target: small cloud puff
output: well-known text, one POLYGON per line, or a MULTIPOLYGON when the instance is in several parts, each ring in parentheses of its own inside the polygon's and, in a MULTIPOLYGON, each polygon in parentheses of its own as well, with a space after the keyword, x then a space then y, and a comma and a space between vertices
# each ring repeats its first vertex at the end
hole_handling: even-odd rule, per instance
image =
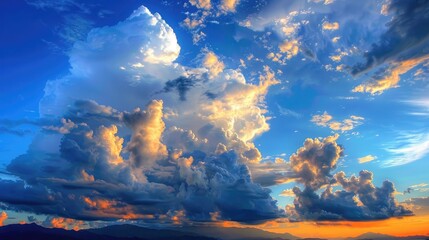
POLYGON ((360 158, 358 158, 358 161, 360 164, 370 162, 377 159, 377 157, 372 155, 368 155, 360 158))

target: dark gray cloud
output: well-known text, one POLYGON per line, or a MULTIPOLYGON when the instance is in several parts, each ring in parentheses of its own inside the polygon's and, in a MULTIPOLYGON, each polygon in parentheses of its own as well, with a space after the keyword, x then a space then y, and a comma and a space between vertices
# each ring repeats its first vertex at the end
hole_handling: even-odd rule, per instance
POLYGON ((359 221, 384 219, 396 216, 403 216, 412 215, 412 212, 396 202, 394 195, 396 191, 392 182, 385 180, 381 187, 374 186, 372 182, 373 173, 365 170, 360 172, 358 177, 353 176, 348 179, 343 171, 332 176, 332 171, 335 170, 337 161, 342 156, 343 148, 336 143, 337 136, 331 136, 322 140, 316 139, 307 139, 302 147, 295 154, 291 156, 291 169, 294 171, 296 180, 304 185, 304 190, 294 186, 293 191, 295 195, 294 208, 288 208, 288 214, 290 218, 297 221, 308 220, 326 221, 341 220, 359 221), (339 185, 339 190, 334 191, 333 188, 339 185), (326 187, 321 194, 317 193, 326 187))
MULTIPOLYGON (((248 167, 241 161, 245 157, 233 150, 216 153, 207 153, 197 150, 175 154, 174 149, 170 149, 167 155, 147 161, 148 153, 142 153, 135 149, 145 149, 149 132, 141 129, 155 127, 155 132, 162 129, 162 104, 158 101, 148 105, 146 110, 137 109, 133 112, 119 112, 112 108, 100 105, 92 101, 77 101, 64 116, 76 125, 65 132, 56 132, 62 137, 57 152, 49 153, 30 149, 27 153, 13 159, 7 167, 7 171, 21 180, 17 181, 0 180, 0 200, 7 209, 32 212, 39 214, 52 214, 63 217, 84 220, 100 220, 137 219, 167 223, 193 221, 229 220, 250 223, 256 223, 284 216, 284 211, 278 208, 276 202, 270 195, 270 190, 252 181, 248 167), (134 136, 140 134, 139 141, 132 137, 128 144, 118 135, 116 126, 124 128, 134 136), (133 141, 135 150, 130 147, 117 156, 115 147, 126 146, 133 141), (132 161, 133 150, 143 159, 138 166, 132 161)), ((215 139, 222 138, 222 131, 212 126, 200 131, 210 137, 210 132, 215 132, 215 139)), ((53 135, 42 131, 46 138, 53 135)))
POLYGON ((179 98, 181 101, 185 101, 186 99, 186 94, 195 84, 195 80, 193 80, 193 79, 181 76, 181 77, 178 78, 173 80, 168 81, 165 83, 164 92, 169 92, 173 90, 176 90, 179 94, 179 98))
POLYGON ((429 38, 429 1, 413 0, 406 1, 398 0, 391 0, 387 6, 386 12, 393 17, 387 24, 387 31, 383 34, 382 34, 379 42, 372 45, 371 49, 364 55, 366 62, 353 66, 351 73, 355 75, 365 72, 386 62, 395 61, 400 61, 418 57, 428 54, 429 52, 428 42, 429 38))

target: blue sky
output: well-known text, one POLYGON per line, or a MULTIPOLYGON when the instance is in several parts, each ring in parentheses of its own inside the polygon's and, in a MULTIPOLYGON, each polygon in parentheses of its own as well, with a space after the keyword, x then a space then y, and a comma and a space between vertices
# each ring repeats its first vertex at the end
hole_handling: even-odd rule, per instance
MULTIPOLYGON (((179 185, 198 188, 214 182, 209 176, 212 170, 200 166, 210 165, 214 159, 233 159, 233 166, 225 165, 234 181, 247 178, 245 188, 262 195, 268 188, 272 192, 262 200, 265 212, 249 210, 250 214, 228 212, 226 206, 207 206, 219 219, 250 223, 254 220, 280 218, 310 221, 325 219, 323 215, 311 214, 297 208, 292 212, 284 211, 285 206, 299 202, 299 193, 280 197, 281 192, 296 186, 320 194, 330 187, 350 193, 339 181, 335 174, 343 170, 348 178, 364 170, 372 171, 375 190, 387 180, 394 183, 395 191, 392 196, 398 203, 428 197, 429 126, 428 69, 429 64, 428 19, 422 12, 429 7, 427 3, 391 1, 222 1, 199 0, 183 1, 73 1, 28 0, 1 2, 1 48, 0 143, 0 165, 2 182, 10 179, 39 187, 43 186, 55 192, 72 194, 54 184, 61 180, 72 184, 78 177, 92 176, 92 181, 103 180, 102 167, 119 175, 116 183, 138 181, 146 189, 145 181, 161 189, 159 200, 170 201, 172 190, 178 200, 182 191, 179 185), (71 141, 84 149, 87 143, 80 134, 86 131, 101 150, 89 150, 84 153, 97 151, 117 167, 119 162, 128 166, 129 170, 113 170, 101 164, 77 166, 73 160, 82 156, 72 152, 71 141), (327 155, 331 165, 321 167, 311 181, 304 176, 300 164, 294 165, 291 155, 301 156, 298 149, 307 150, 306 138, 323 150, 316 158, 327 155), (172 185, 171 180, 160 179, 161 172, 180 178, 172 185), (39 169, 30 174, 25 171, 28 159, 39 169), (258 181, 258 177, 279 180, 274 185, 258 181), (329 155, 327 144, 335 146, 337 157, 329 155), (75 176, 61 178, 61 171, 75 176), (242 167, 248 169, 246 174, 235 170, 242 167), (177 159, 171 156, 180 151, 177 159), (329 136, 336 136, 334 141, 329 140, 329 136), (56 168, 50 175, 49 167, 56 168), (175 173, 167 169, 178 168, 175 173)), ((70 208, 62 212, 55 208, 21 207, 6 195, 0 197, 11 217, 21 211, 30 214, 88 220, 121 219, 122 208, 109 215, 100 209, 91 214, 63 199, 58 201, 70 208), (74 216, 69 211, 80 212, 74 216)), ((188 192, 188 198, 157 209, 136 210, 131 200, 100 194, 88 196, 83 189, 81 199, 124 201, 135 214, 179 215, 188 221, 201 221, 211 215, 186 207, 201 196, 188 192)), ((354 220, 340 212, 332 220, 354 220)), ((238 201, 256 201, 222 193, 238 201)), ((307 163, 320 167, 316 161, 307 163)), ((3 187, 13 187, 8 181, 3 187)), ((383 219, 396 216, 387 214, 383 219)))

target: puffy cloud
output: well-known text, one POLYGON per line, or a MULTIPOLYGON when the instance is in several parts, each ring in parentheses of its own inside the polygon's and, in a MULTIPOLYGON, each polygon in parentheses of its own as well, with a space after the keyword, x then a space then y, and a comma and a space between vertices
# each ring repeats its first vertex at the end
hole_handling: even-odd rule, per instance
POLYGON ((332 42, 335 43, 336 43, 342 38, 338 36, 333 38, 332 37, 332 42))
MULTIPOLYGON (((96 140, 106 152, 108 161, 111 164, 117 165, 123 163, 123 159, 121 155, 122 148, 124 140, 124 139, 117 136, 116 135, 118 131, 117 126, 113 125, 109 127, 101 126, 99 129, 99 135, 97 140, 96 140)), ((82 170, 82 174, 84 177, 84 179, 90 180, 91 176, 87 175, 84 170, 82 170)))
POLYGON ((313 115, 311 121, 314 123, 319 126, 328 127, 333 130, 336 131, 348 131, 354 129, 356 126, 361 125, 364 118, 359 116, 351 115, 350 118, 345 119, 341 122, 337 121, 334 121, 332 116, 330 115, 325 111, 322 115, 313 115))
POLYGON ((324 127, 328 126, 328 123, 334 118, 325 111, 322 115, 313 115, 311 121, 315 123, 316 125, 320 126, 324 126, 324 127))
POLYGON ((297 40, 293 40, 291 41, 286 41, 279 45, 279 48, 280 52, 285 53, 286 53, 287 59, 289 59, 298 54, 299 48, 298 42, 297 40))
POLYGON ((304 191, 295 186, 292 190, 295 196, 293 207, 287 207, 287 213, 290 218, 298 221, 305 220, 316 220, 320 221, 329 220, 346 220, 355 221, 384 219, 395 216, 402 216, 411 215, 412 212, 396 202, 394 195, 396 191, 393 185, 390 181, 384 181, 381 187, 375 187, 372 182, 372 173, 365 170, 360 172, 358 177, 353 176, 349 178, 346 177, 344 172, 338 172, 334 176, 330 173, 336 168, 336 164, 339 158, 342 154, 342 147, 335 143, 339 135, 334 135, 321 140, 317 139, 307 139, 304 144, 290 159, 291 168, 294 172, 296 180, 304 185, 304 191), (342 189, 333 192, 334 185, 339 185, 342 189), (319 195, 318 193, 323 187, 327 188, 319 195))
POLYGON ((6 212, 2 211, 0 215, 0 226, 3 226, 5 220, 7 220, 8 216, 6 212))
POLYGON ((336 168, 337 161, 343 154, 343 148, 335 142, 339 136, 338 134, 323 139, 322 141, 318 139, 306 139, 303 147, 299 148, 290 158, 290 163, 292 171, 296 174, 296 180, 301 183, 307 188, 315 190, 325 185, 330 183, 330 172, 336 168))
POLYGON ((234 12, 236 11, 236 7, 239 3, 240 0, 222 0, 220 7, 223 11, 230 12, 234 12))
POLYGON ((325 22, 327 21, 323 22, 322 27, 323 30, 331 30, 329 31, 338 30, 339 28, 339 23, 337 22, 325 22))
MULTIPOLYGON (((271 69, 265 65, 263 73, 259 75, 259 85, 253 85, 242 82, 229 82, 224 88, 225 90, 220 92, 217 98, 207 104, 203 105, 203 109, 207 111, 208 116, 207 119, 211 121, 215 126, 225 129, 228 135, 234 134, 245 143, 251 140, 256 136, 261 134, 269 129, 265 115, 266 110, 260 107, 269 88, 271 86, 279 83, 271 69)), ((231 72, 232 76, 227 77, 236 77, 232 75, 238 75, 242 77, 241 73, 231 72)))
POLYGON ((148 105, 146 112, 138 108, 134 110, 134 112, 127 114, 123 114, 124 122, 132 129, 133 133, 131 140, 127 143, 127 149, 130 153, 130 160, 132 161, 133 165, 139 168, 142 167, 151 166, 155 161, 166 157, 168 153, 165 145, 161 141, 161 137, 165 128, 165 125, 162 119, 163 113, 162 111, 163 107, 163 102, 154 100, 148 105))
POLYGON ((217 76, 224 70, 225 66, 223 62, 219 60, 218 56, 216 56, 213 52, 209 51, 205 54, 203 62, 203 66, 207 68, 212 78, 217 76))
MULTIPOLYGON (((330 56, 330 58, 331 60, 336 62, 340 62, 343 57, 348 55, 348 52, 344 51, 340 51, 338 48, 337 53, 337 55, 334 55, 330 56)), ((337 39, 336 41, 338 41, 337 39)))
POLYGON ((63 115, 67 110, 68 106, 79 100, 93 100, 109 107, 124 109, 144 105, 154 93, 162 89, 163 85, 169 80, 178 78, 183 72, 183 68, 173 63, 179 54, 180 50, 174 31, 157 13, 153 14, 143 6, 133 12, 130 17, 112 26, 93 29, 89 32, 85 40, 76 42, 69 54, 71 67, 70 74, 60 79, 48 81, 45 87, 45 94, 40 103, 40 111, 43 116, 63 115), (99 90, 102 85, 104 94, 94 94, 95 88, 99 90), (119 93, 123 93, 120 99, 109 97, 119 93), (137 105, 137 99, 144 103, 137 105))
MULTIPOLYGON (((193 29, 201 26, 204 24, 204 20, 203 18, 201 19, 192 19, 188 17, 186 18, 185 18, 183 22, 184 26, 185 26, 189 29, 193 29)), ((194 36, 196 34, 195 32, 194 36)))
POLYGON ((198 7, 196 8, 210 9, 211 7, 211 0, 190 0, 188 1, 192 4, 191 5, 198 7))
POLYGON ((363 156, 365 157, 358 158, 358 162, 362 164, 362 163, 366 163, 374 160, 378 158, 377 157, 372 155, 366 155, 368 156, 363 156))
POLYGON ((57 132, 61 134, 66 134, 70 132, 70 129, 74 128, 77 126, 71 120, 62 118, 61 120, 62 126, 43 126, 43 129, 50 131, 57 132))
POLYGON ((0 191, 0 202, 10 209, 57 216, 55 225, 72 227, 65 218, 81 220, 105 220, 132 219, 169 224, 180 224, 190 221, 210 221, 215 213, 218 221, 228 220, 250 223, 256 223, 285 215, 284 211, 278 208, 276 202, 270 195, 270 190, 253 181, 251 173, 247 164, 260 162, 262 156, 253 142, 254 138, 269 129, 264 100, 270 86, 278 83, 274 73, 267 67, 260 73, 259 84, 250 84, 238 70, 226 69, 214 53, 208 54, 206 63, 211 72, 203 68, 190 68, 174 63, 180 49, 173 31, 158 14, 152 14, 146 7, 140 7, 130 17, 115 25, 91 30, 85 41, 78 42, 70 52, 71 73, 63 78, 48 82, 40 106, 41 116, 55 122, 50 116, 58 116, 64 119, 61 125, 53 124, 49 132, 45 130, 38 133, 27 152, 11 161, 7 168, 8 172, 16 177, 18 181, 0 180, 0 187, 8 191, 0 191))

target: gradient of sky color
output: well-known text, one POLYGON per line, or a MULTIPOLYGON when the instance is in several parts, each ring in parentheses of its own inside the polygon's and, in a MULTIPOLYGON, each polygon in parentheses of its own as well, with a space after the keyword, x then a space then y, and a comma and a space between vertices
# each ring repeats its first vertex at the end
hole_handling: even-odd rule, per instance
POLYGON ((263 0, 117 1, 37 0, 17 1, 7 0, 0 3, 1 38, 0 63, 0 183, 5 192, 0 193, 0 209, 9 215, 0 223, 35 222, 51 226, 56 219, 74 219, 60 226, 96 226, 118 221, 128 221, 143 224, 166 225, 205 222, 237 226, 251 225, 278 232, 286 232, 307 237, 308 229, 320 229, 322 236, 356 235, 370 230, 397 235, 429 234, 422 226, 428 223, 429 191, 429 95, 429 16, 429 1, 353 1, 339 0, 277 1, 263 0), (353 186, 341 184, 339 172, 344 172, 346 181, 353 182, 362 170, 372 174, 372 193, 367 195, 363 180, 353 186), (303 198, 316 194, 319 199, 307 206, 298 207, 298 194, 303 198), (191 207, 194 202, 207 201, 204 210, 191 207), (323 199, 323 192, 342 204, 335 207, 330 200, 323 199), (409 224, 408 230, 397 230, 396 225, 409 224), (113 189, 111 193, 102 192, 101 188, 113 189), (362 205, 363 197, 373 197, 362 205), (336 235, 330 235, 333 229, 339 229, 336 235))

